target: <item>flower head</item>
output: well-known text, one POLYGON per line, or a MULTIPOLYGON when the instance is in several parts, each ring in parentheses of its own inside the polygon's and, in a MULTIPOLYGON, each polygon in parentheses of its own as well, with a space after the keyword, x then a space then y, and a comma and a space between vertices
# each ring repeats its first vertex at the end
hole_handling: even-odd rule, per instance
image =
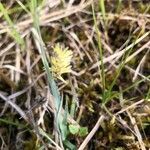
POLYGON ((71 72, 71 67, 70 63, 73 56, 73 52, 67 48, 63 48, 60 44, 56 44, 53 48, 54 54, 55 55, 51 56, 51 70, 54 76, 64 81, 62 77, 61 76, 62 74, 71 72))

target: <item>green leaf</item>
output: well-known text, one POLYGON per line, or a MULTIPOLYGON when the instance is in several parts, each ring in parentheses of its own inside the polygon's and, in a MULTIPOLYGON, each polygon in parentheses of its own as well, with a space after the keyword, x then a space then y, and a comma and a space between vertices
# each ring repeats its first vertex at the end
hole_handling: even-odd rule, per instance
POLYGON ((79 132, 79 136, 82 137, 87 135, 88 133, 88 128, 86 127, 80 127, 79 132))
POLYGON ((59 125, 61 132, 62 139, 63 141, 67 138, 68 132, 67 124, 65 123, 62 117, 63 116, 59 117, 59 125))
POLYGON ((71 124, 70 126, 69 124, 69 129, 70 133, 74 135, 78 133, 79 131, 79 127, 80 126, 76 125, 71 124))
POLYGON ((76 146, 69 141, 67 139, 66 141, 65 139, 64 144, 67 148, 66 150, 68 150, 69 147, 69 150, 76 150, 77 149, 76 146))
MULTIPOLYGON (((59 110, 58 114, 59 126, 61 130, 61 134, 63 142, 65 140, 66 140, 68 133, 69 133, 67 125, 67 118, 68 108, 68 104, 66 100, 65 112, 63 117, 62 115, 61 117, 61 114, 59 114, 60 112, 59 110)), ((60 108, 59 108, 61 111, 62 107, 63 99, 62 98, 60 108)))

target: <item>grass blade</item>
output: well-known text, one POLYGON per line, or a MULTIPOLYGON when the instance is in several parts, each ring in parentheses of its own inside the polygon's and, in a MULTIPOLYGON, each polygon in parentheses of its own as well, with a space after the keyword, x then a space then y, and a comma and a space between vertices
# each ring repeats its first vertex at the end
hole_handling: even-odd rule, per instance
POLYGON ((7 8, 6 10, 5 8, 1 2, 0 3, 0 10, 3 14, 5 19, 9 25, 10 29, 9 27, 10 31, 8 33, 13 37, 18 44, 24 45, 24 42, 20 35, 15 28, 14 24, 13 23, 8 14, 7 8))

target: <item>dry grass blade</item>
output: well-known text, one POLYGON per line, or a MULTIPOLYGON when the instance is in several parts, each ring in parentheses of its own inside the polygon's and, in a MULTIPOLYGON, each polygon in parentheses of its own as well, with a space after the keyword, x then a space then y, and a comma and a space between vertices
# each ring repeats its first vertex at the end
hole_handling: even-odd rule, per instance
POLYGON ((144 143, 142 139, 142 136, 136 123, 136 121, 134 117, 133 118, 129 111, 126 111, 130 119, 132 124, 137 137, 142 150, 146 150, 144 143))
MULTIPOLYGON (((113 60, 113 59, 122 57, 124 53, 133 47, 141 41, 148 36, 150 32, 148 32, 146 33, 138 39, 133 43, 128 46, 122 50, 118 52, 113 54, 110 56, 106 58, 103 58, 103 62, 104 64, 113 60)), ((90 69, 91 70, 99 66, 100 64, 101 66, 101 62, 98 62, 94 64, 90 69)), ((149 42, 148 43, 149 45, 149 42)), ((147 45, 146 46, 147 48, 147 45)), ((143 51, 143 48, 142 49, 143 51)))
POLYGON ((14 108, 21 116, 23 118, 28 122, 28 118, 25 113, 19 106, 14 103, 8 98, 5 96, 1 94, 1 93, 0 91, 0 96, 4 101, 12 106, 12 108, 14 108))
POLYGON ((105 117, 103 115, 101 116, 100 117, 95 125, 88 135, 78 149, 79 150, 84 150, 88 143, 92 138, 98 129, 100 125, 103 121, 105 117))
POLYGON ((136 70, 134 75, 133 80, 134 82, 136 80, 138 75, 140 71, 140 70, 144 64, 144 63, 146 60, 147 55, 149 54, 150 50, 148 50, 141 60, 136 70))
POLYGON ((0 149, 47 149, 71 150, 106 149, 111 150, 146 149, 150 149, 149 140, 150 142, 149 129, 150 125, 149 121, 150 103, 150 74, 149 76, 150 64, 149 49, 150 43, 149 39, 150 33, 150 11, 149 2, 144 0, 125 1, 119 0, 115 1, 93 0, 32 0, 28 1, 24 0, 13 0, 11 1, 1 0, 0 5, 0 106, 0 137, 2 142, 0 142, 0 149), (21 47, 21 41, 24 41, 24 47, 21 47))

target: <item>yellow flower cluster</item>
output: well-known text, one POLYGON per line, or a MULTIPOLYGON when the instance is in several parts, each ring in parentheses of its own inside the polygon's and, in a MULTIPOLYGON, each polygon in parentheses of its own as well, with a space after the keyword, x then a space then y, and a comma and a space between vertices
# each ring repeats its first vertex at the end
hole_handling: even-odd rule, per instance
POLYGON ((64 80, 61 76, 62 74, 71 72, 71 67, 70 63, 73 56, 73 52, 67 48, 63 48, 60 44, 56 44, 53 48, 54 54, 55 55, 51 56, 51 70, 54 76, 58 78, 64 82, 64 80))

